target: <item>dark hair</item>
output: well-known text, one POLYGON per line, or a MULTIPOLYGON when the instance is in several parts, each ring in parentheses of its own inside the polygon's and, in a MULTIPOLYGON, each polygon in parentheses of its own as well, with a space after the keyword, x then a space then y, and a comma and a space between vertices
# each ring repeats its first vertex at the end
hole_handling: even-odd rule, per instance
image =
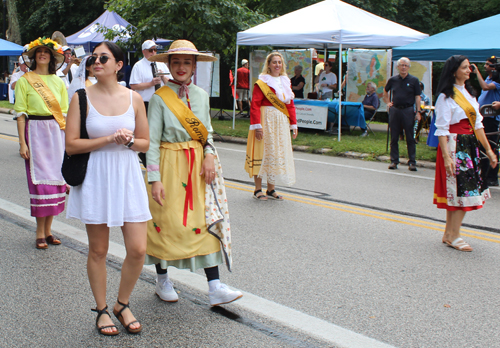
POLYGON ((333 62, 329 61, 328 61, 324 64, 326 64, 331 68, 333 68, 333 62))
MULTIPOLYGON (((441 93, 445 94, 447 98, 453 98, 454 96, 453 88, 456 81, 454 73, 456 72, 462 63, 464 61, 468 59, 465 55, 453 55, 447 59, 443 68, 438 85, 436 92, 436 100, 441 93)), ((474 96, 474 92, 471 85, 469 80, 465 80, 465 87, 470 94, 474 96)))
POLYGON ((495 56, 491 56, 491 57, 487 59, 487 63, 488 62, 495 64, 497 63, 497 58, 495 56))
MULTIPOLYGON (((56 64, 57 62, 55 57, 51 49, 47 48, 50 53, 51 58, 48 66, 48 70, 49 74, 56 74, 56 64)), ((33 57, 31 60, 31 66, 29 66, 30 70, 35 70, 37 65, 36 62, 36 53, 35 51, 33 57)), ((40 46, 36 48, 35 49, 35 50, 39 48, 46 47, 44 46, 40 46)))
POLYGON ((92 64, 91 63, 90 57, 88 58, 87 59, 85 65, 85 80, 88 79, 90 73, 89 69, 86 68, 91 68, 92 64))
MULTIPOLYGON (((124 54, 121 48, 116 44, 112 42, 108 41, 103 41, 95 46, 93 51, 91 52, 94 53, 97 48, 102 45, 105 45, 111 52, 117 63, 121 61, 122 62, 124 63, 124 54)), ((123 64, 122 68, 117 74, 117 81, 121 81, 124 75, 122 71, 120 71, 124 68, 125 64, 123 64)))

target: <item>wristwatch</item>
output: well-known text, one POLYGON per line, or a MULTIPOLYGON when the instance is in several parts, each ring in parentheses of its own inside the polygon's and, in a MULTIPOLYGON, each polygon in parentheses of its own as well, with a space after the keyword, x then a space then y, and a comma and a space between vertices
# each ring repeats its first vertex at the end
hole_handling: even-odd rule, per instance
POLYGON ((134 137, 132 137, 132 139, 126 144, 124 144, 125 147, 130 148, 133 146, 134 142, 134 137))

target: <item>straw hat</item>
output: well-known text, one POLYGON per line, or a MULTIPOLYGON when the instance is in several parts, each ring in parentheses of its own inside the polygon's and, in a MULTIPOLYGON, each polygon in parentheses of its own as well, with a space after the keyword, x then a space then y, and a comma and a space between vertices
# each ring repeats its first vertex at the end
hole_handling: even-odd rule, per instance
POLYGON ((193 43, 187 40, 177 40, 172 43, 167 52, 155 55, 154 55, 147 60, 152 61, 163 62, 168 63, 168 59, 169 55, 179 54, 188 55, 193 55, 197 56, 197 61, 201 61, 208 62, 216 61, 217 59, 216 57, 205 54, 198 51, 193 43))
POLYGON ((35 53, 37 49, 41 47, 45 47, 49 49, 52 53, 56 60, 56 70, 63 64, 65 59, 63 50, 61 45, 54 41, 49 38, 43 37, 44 38, 39 37, 39 38, 35 40, 24 46, 26 51, 22 54, 24 61, 28 67, 31 67, 31 62, 35 61, 35 53))

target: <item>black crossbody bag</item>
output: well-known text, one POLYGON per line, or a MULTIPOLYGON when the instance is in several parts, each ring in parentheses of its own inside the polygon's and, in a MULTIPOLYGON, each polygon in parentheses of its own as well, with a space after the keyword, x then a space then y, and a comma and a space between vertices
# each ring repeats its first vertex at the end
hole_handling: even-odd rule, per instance
MULTIPOLYGON (((85 153, 69 156, 65 150, 61 171, 66 183, 71 186, 78 186, 82 184, 85 178, 90 153, 85 153)), ((77 91, 79 98, 80 114, 81 118, 80 135, 80 139, 89 139, 86 127, 87 109, 87 101, 85 89, 81 89, 77 91)))

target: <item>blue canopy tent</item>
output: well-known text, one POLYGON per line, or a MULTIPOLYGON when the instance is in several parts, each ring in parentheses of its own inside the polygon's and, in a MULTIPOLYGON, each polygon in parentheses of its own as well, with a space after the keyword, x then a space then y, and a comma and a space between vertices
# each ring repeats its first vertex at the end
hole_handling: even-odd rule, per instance
MULTIPOLYGON (((119 31, 126 31, 126 37, 129 38, 130 36, 126 29, 131 23, 128 22, 115 12, 106 10, 102 15, 80 31, 66 38, 68 45, 75 47, 82 45, 87 53, 92 51, 97 44, 105 40, 104 34, 99 31, 99 28, 103 27, 119 31)), ((154 40, 158 45, 167 46, 172 40, 163 39, 154 40)), ((111 41, 116 42, 121 37, 116 37, 111 41)))
POLYGON ((440 33, 404 46, 394 48, 392 52, 392 59, 397 60, 402 57, 407 57, 412 60, 421 61, 446 61, 451 55, 460 54, 468 56, 469 60, 475 62, 482 62, 492 55, 500 56, 500 41, 494 39, 500 20, 500 14, 499 14, 445 31, 440 33))
POLYGON ((18 56, 22 54, 23 50, 23 46, 21 46, 15 43, 2 39, 0 39, 0 56, 18 56))

